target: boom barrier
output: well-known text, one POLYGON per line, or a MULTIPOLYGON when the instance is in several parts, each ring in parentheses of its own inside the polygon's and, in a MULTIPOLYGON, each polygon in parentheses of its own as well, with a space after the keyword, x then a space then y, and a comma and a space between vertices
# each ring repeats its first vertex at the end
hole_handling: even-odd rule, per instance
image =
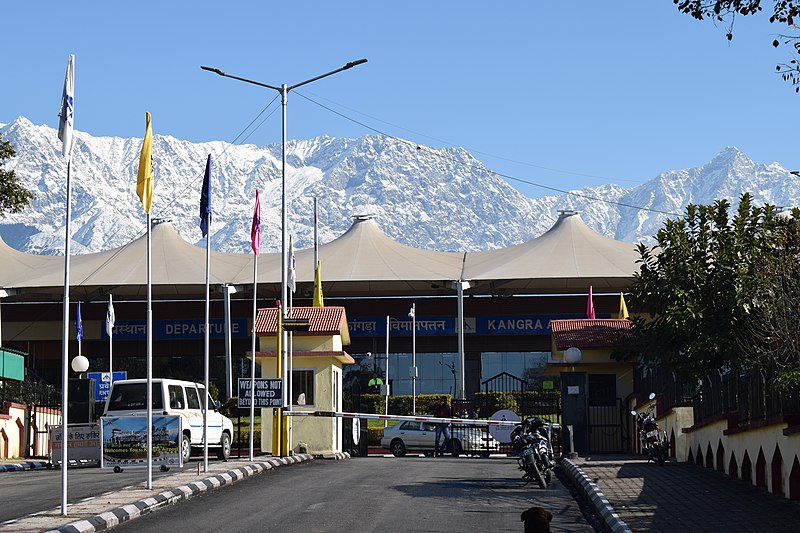
POLYGON ((441 418, 429 416, 385 415, 370 413, 357 413, 326 411, 304 411, 284 410, 282 414, 287 416, 318 417, 358 418, 384 420, 405 421, 418 421, 434 423, 451 424, 459 424, 479 426, 517 426, 521 421, 468 419, 456 418, 441 418))

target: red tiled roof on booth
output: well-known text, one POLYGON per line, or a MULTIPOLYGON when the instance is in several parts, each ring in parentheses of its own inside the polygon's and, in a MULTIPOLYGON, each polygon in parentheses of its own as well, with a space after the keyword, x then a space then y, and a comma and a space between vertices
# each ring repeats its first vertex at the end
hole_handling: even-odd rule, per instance
POLYGON ((565 350, 570 347, 585 348, 607 348, 631 346, 634 342, 634 338, 631 321, 623 319, 562 319, 551 321, 551 326, 553 342, 557 350, 565 350))
MULTIPOLYGON (((295 331, 294 335, 341 335, 348 340, 345 344, 349 343, 349 334, 344 306, 328 306, 324 307, 292 307, 292 319, 307 319, 309 323, 308 331, 295 331)), ((275 335, 277 330, 277 308, 258 309, 255 327, 256 335, 275 335)))

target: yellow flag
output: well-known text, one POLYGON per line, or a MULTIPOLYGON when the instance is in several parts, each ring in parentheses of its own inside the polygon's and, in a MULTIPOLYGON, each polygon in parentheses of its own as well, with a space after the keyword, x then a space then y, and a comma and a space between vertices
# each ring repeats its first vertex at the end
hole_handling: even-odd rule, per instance
POLYGON ((149 112, 146 113, 146 131, 140 156, 137 180, 137 194, 141 201, 144 212, 149 214, 151 209, 154 179, 154 175, 152 157, 152 137, 151 116, 149 112))
POLYGON ((630 316, 629 315, 625 301, 623 295, 622 291, 620 294, 620 308, 618 318, 621 319, 626 319, 630 316))
POLYGON ((321 262, 318 262, 315 271, 315 277, 313 297, 313 307, 324 307, 323 295, 321 281, 321 262))

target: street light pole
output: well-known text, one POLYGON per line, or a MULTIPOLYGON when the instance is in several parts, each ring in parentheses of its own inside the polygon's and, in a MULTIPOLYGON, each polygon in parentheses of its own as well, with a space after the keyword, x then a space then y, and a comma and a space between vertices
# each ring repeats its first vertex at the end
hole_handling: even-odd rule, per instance
POLYGON ((412 366, 411 370, 412 388, 412 414, 416 416, 416 382, 417 376, 416 353, 416 322, 415 303, 413 303, 408 315, 408 316, 412 318, 412 366))
MULTIPOLYGON (((220 69, 201 65, 201 69, 229 78, 277 91, 281 94, 282 116, 282 163, 281 178, 282 182, 281 217, 281 255, 282 259, 281 270, 281 301, 285 306, 288 301, 287 294, 288 267, 287 262, 288 255, 287 250, 287 214, 286 191, 286 179, 287 155, 286 151, 287 137, 287 104, 289 91, 367 62, 366 57, 348 63, 342 67, 295 84, 290 86, 284 83, 280 87, 225 73, 220 69)), ((286 373, 287 365, 287 343, 283 337, 288 334, 279 331, 278 333, 282 338, 280 358, 282 362, 280 378, 286 383, 287 379, 286 373)), ((284 386, 282 404, 287 406, 287 391, 288 387, 284 386)))
POLYGON ((217 68, 201 66, 201 69, 229 78, 278 91, 281 95, 282 105, 282 216, 282 257, 281 280, 281 302, 288 302, 287 295, 287 222, 286 189, 286 172, 287 112, 288 95, 289 91, 367 62, 365 57, 348 63, 342 67, 326 73, 292 85, 282 84, 280 87, 229 74, 217 68))

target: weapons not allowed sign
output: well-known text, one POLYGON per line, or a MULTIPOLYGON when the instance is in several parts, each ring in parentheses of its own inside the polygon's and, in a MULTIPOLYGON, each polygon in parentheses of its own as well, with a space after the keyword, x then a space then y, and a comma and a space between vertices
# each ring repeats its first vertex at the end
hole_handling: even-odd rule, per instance
MULTIPOLYGON (((262 408, 282 408, 282 380, 278 378, 255 378, 255 407, 262 408)), ((239 378, 238 383, 238 407, 242 408, 250 406, 251 391, 250 393, 251 379, 247 378, 239 378)))

